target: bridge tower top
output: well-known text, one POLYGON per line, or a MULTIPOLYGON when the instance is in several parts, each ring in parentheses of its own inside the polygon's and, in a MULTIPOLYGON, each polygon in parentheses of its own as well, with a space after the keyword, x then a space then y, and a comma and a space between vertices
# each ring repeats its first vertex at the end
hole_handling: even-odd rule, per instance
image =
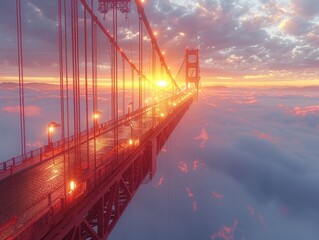
POLYGON ((198 89, 199 82, 200 78, 199 73, 200 73, 199 66, 199 50, 198 48, 194 49, 188 49, 187 47, 186 52, 186 57, 185 55, 186 64, 186 85, 188 88, 189 83, 195 83, 196 88, 198 89))
POLYGON ((99 2, 98 11, 105 14, 106 13, 113 9, 113 8, 117 8, 119 10, 123 13, 129 13, 131 9, 130 7, 131 3, 131 0, 99 0, 99 2))

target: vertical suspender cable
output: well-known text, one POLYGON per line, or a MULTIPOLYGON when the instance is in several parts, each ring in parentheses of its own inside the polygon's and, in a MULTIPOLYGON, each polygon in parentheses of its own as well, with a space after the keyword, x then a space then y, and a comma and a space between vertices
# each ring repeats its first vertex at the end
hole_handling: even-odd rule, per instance
POLYGON ((142 87, 142 83, 143 65, 143 22, 141 14, 139 12, 139 108, 142 108, 142 100, 143 102, 142 94, 143 90, 142 87))
POLYGON ((69 171, 70 169, 70 150, 69 152, 70 146, 70 121, 69 101, 69 87, 68 68, 68 39, 67 35, 68 31, 67 24, 67 14, 68 10, 67 5, 67 0, 64 0, 64 33, 65 61, 65 73, 66 93, 66 125, 67 139, 68 145, 67 143, 68 152, 67 150, 68 156, 67 154, 68 164, 69 171))
POLYGON ((79 143, 80 139, 79 133, 80 131, 79 120, 80 122, 79 109, 79 82, 78 55, 78 15, 77 16, 78 9, 77 0, 72 0, 71 10, 72 22, 71 27, 72 25, 72 62, 73 90, 73 104, 74 112, 73 110, 74 116, 73 114, 74 120, 74 132, 75 150, 74 167, 75 173, 74 171, 74 176, 77 176, 79 173, 79 169, 81 166, 81 160, 80 147, 79 143))
MULTIPOLYGON (((143 91, 142 85, 143 75, 143 22, 142 17, 140 13, 138 13, 139 17, 139 57, 139 97, 139 108, 140 110, 143 106, 143 95, 142 97, 143 91)), ((143 115, 142 114, 139 118, 139 134, 141 134, 142 127, 142 123, 143 119, 142 118, 143 115)))
MULTIPOLYGON (((152 82, 155 83, 156 79, 156 52, 153 42, 152 45, 152 60, 151 58, 152 64, 152 82)), ((154 84, 152 84, 151 88, 151 92, 152 96, 155 96, 154 89, 155 91, 154 84)))
POLYGON ((18 62, 19 84, 19 91, 20 113, 20 130, 21 150, 21 154, 24 155, 26 154, 26 141, 25 120, 25 112, 24 91, 24 83, 23 62, 23 55, 22 34, 22 30, 21 9, 21 0, 16 0, 16 10, 17 30, 17 34, 18 56, 18 62))
MULTIPOLYGON (((61 118, 61 138, 63 142, 63 150, 65 147, 65 126, 64 97, 64 82, 63 76, 64 78, 63 69, 63 39, 62 18, 62 0, 58 0, 58 26, 59 46, 59 59, 60 79, 60 98, 61 118)), ((67 193, 66 184, 66 165, 65 160, 66 154, 64 151, 63 156, 63 166, 64 186, 64 197, 66 200, 66 191, 67 193)))
POLYGON ((81 172, 82 159, 81 152, 81 120, 80 122, 81 116, 80 93, 80 80, 79 59, 79 29, 78 18, 79 20, 78 13, 79 13, 78 0, 75 0, 75 52, 75 60, 76 66, 75 64, 76 76, 76 122, 77 130, 76 128, 77 142, 77 165, 76 167, 77 171, 76 176, 79 176, 81 172))
POLYGON ((114 116, 113 117, 115 126, 114 129, 114 142, 116 158, 118 155, 118 54, 116 49, 117 41, 117 6, 118 8, 117 2, 115 2, 113 8, 113 33, 114 37, 115 45, 113 45, 112 50, 114 68, 113 73, 113 85, 112 94, 114 99, 113 100, 113 112, 114 116))
POLYGON ((86 109, 85 113, 86 119, 86 137, 87 145, 86 143, 87 152, 86 156, 87 160, 87 168, 89 168, 89 145, 89 116, 88 97, 88 68, 87 63, 88 59, 87 42, 87 12, 85 8, 84 9, 84 44, 85 70, 85 105, 86 109))
POLYGON ((58 0, 58 25, 59 45, 59 64, 60 84, 60 97, 61 123, 61 138, 64 142, 65 134, 65 130, 64 119, 65 121, 64 114, 64 84, 63 61, 63 43, 62 24, 62 0, 58 0))
POLYGON ((123 116, 125 113, 125 60, 126 59, 122 58, 122 65, 123 63, 122 68, 123 73, 122 71, 123 76, 122 74, 123 82, 123 116))
MULTIPOLYGON (((115 96, 116 104, 115 108, 116 112, 116 120, 115 118, 116 126, 115 130, 116 129, 115 133, 116 133, 115 139, 116 151, 116 155, 118 158, 118 147, 119 143, 118 134, 119 129, 118 128, 118 111, 119 107, 118 100, 119 102, 118 95, 118 78, 119 80, 118 73, 118 53, 119 52, 115 51, 115 91, 115 96)), ((115 22, 114 27, 115 25, 115 33, 114 31, 115 41, 117 45, 118 43, 118 4, 120 3, 116 2, 115 9, 115 19, 114 17, 115 22)))
POLYGON ((135 88, 134 79, 134 70, 132 67, 132 87, 131 85, 132 89, 132 107, 131 112, 134 111, 134 101, 135 103, 134 97, 135 99, 134 92, 135 88))
MULTIPOLYGON (((98 87, 97 70, 97 64, 98 66, 97 60, 98 62, 97 53, 98 55, 97 49, 98 45, 97 44, 97 31, 98 29, 95 23, 93 27, 94 43, 94 55, 93 53, 94 59, 94 70, 93 68, 94 74, 94 87, 95 105, 96 112, 98 115, 100 119, 101 115, 100 117, 101 112, 99 111, 98 92, 98 87)), ((100 132, 99 128, 99 122, 97 122, 97 130, 99 130, 98 132, 100 132)), ((96 163, 98 159, 96 158, 96 163)), ((96 149, 95 150, 96 152, 96 149)))
MULTIPOLYGON (((96 88, 95 83, 96 85, 95 74, 95 67, 96 69, 95 56, 96 55, 95 48, 95 23, 92 16, 91 17, 91 48, 92 68, 92 73, 91 71, 92 77, 92 101, 93 107, 92 105, 93 111, 93 118, 94 116, 93 129, 94 139, 93 144, 94 172, 94 183, 97 184, 97 174, 96 169, 97 171, 97 167, 96 140, 96 135, 97 121, 96 116, 97 112, 96 105, 97 101, 96 100, 96 88)), ((93 0, 91 0, 91 9, 93 9, 94 5, 93 0)))
MULTIPOLYGON (((74 136, 75 152, 74 162, 76 162, 77 156, 77 141, 76 128, 77 130, 76 121, 76 84, 75 77, 76 79, 75 73, 76 75, 75 64, 75 25, 74 20, 75 22, 74 11, 75 11, 74 8, 75 0, 71 0, 71 32, 72 34, 71 39, 72 45, 71 43, 72 53, 72 79, 73 99, 73 132, 74 136)), ((72 162, 73 167, 72 165, 71 170, 75 170, 75 167, 72 162)), ((74 172, 72 172, 72 177, 74 177, 74 172)))

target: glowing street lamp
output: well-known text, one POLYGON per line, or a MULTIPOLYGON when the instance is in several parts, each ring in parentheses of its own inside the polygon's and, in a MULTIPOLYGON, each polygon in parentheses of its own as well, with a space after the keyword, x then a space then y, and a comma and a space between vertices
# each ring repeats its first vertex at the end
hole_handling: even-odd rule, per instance
POLYGON ((69 186, 70 192, 73 192, 76 188, 76 182, 73 180, 71 180, 69 186))
POLYGON ((102 113, 100 111, 96 111, 98 112, 94 113, 93 117, 95 118, 93 119, 98 119, 102 113))
POLYGON ((94 122, 94 126, 98 126, 98 120, 102 114, 102 112, 100 111, 96 111, 93 115, 94 122))
POLYGON ((60 124, 55 122, 51 122, 50 124, 49 122, 48 129, 48 147, 51 148, 53 147, 52 137, 54 130, 56 127, 60 127, 62 125, 60 124))

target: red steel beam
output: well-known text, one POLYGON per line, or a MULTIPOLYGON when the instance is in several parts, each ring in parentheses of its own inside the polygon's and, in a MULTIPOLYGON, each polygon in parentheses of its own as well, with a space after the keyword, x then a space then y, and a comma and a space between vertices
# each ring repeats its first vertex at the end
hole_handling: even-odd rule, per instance
POLYGON ((169 69, 165 61, 162 53, 160 49, 156 39, 148 21, 144 11, 144 7, 142 5, 141 0, 135 0, 135 4, 136 2, 138 12, 142 18, 145 26, 147 30, 153 44, 156 51, 159 56, 161 62, 169 76, 169 77, 178 90, 181 90, 179 86, 178 86, 169 69))

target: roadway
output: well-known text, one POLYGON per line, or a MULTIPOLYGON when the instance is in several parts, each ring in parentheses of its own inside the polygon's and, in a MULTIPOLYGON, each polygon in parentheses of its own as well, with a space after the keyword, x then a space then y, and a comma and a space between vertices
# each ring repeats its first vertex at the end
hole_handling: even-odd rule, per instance
MULTIPOLYGON (((114 147, 114 131, 110 130, 99 134, 100 128, 96 132, 97 138, 90 136, 91 140, 87 141, 87 135, 82 136, 79 152, 77 154, 74 145, 74 141, 67 144, 63 147, 47 152, 45 157, 49 159, 17 173, 0 181, 0 187, 1 191, 0 200, 0 239, 4 239, 20 228, 20 226, 24 226, 30 222, 33 218, 44 213, 49 207, 55 203, 62 204, 61 200, 66 198, 69 190, 68 182, 74 175, 73 168, 78 168, 82 177, 93 172, 96 165, 97 169, 101 164, 107 164, 101 160, 108 153, 112 154, 114 147), (64 184, 66 179, 67 185, 64 184), (65 151, 62 149, 70 149, 65 151)), ((131 137, 131 126, 122 125, 118 127, 119 137, 119 143, 122 149, 129 146, 129 140, 131 137)), ((149 113, 144 113, 142 118, 143 120, 143 133, 152 127, 151 123, 152 119, 148 117, 149 113)), ((134 126, 138 125, 139 119, 131 120, 134 126)), ((134 132, 139 132, 137 127, 134 132)))

